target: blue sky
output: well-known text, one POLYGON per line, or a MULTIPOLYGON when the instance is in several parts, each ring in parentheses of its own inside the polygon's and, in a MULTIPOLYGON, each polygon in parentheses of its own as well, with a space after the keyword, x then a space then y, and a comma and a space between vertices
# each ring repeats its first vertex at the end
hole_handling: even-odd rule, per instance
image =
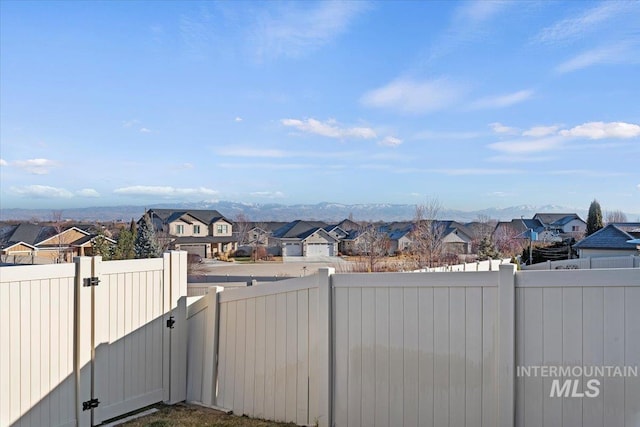
POLYGON ((220 200, 260 203, 421 203, 436 197, 445 208, 469 210, 525 204, 553 204, 584 209, 596 197, 605 210, 640 211, 640 2, 497 2, 168 2, 105 2, 1 1, 0 6, 0 200, 3 208, 55 208, 220 200))

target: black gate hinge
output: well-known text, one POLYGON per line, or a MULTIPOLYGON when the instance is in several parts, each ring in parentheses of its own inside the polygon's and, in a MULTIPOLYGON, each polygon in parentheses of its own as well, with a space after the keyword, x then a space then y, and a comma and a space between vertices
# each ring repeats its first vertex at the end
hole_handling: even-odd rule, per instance
POLYGON ((174 316, 170 316, 168 320, 167 318, 166 325, 166 327, 172 329, 174 328, 175 320, 174 321, 174 316))
POLYGON ((88 277, 90 278, 85 278, 83 282, 83 286, 88 287, 92 286, 96 286, 100 283, 100 279, 97 277, 88 277))
POLYGON ((98 407, 100 402, 99 401, 97 398, 93 398, 95 399, 91 399, 82 403, 83 409, 83 411, 90 410, 98 407))

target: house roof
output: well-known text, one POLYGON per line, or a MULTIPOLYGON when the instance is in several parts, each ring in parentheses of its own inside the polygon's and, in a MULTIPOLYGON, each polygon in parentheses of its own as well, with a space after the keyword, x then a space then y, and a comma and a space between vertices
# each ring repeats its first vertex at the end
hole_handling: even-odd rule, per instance
POLYGON ((206 224, 210 224, 222 219, 230 223, 232 223, 216 210, 201 210, 179 209, 149 209, 148 212, 161 219, 163 223, 169 223, 181 218, 184 215, 188 215, 206 224))
POLYGON ((623 230, 612 224, 611 224, 584 238, 574 245, 574 248, 579 249, 635 249, 635 245, 627 242, 629 240, 634 240, 633 236, 623 230))
POLYGON ((494 233, 501 229, 501 228, 509 230, 517 237, 527 238, 529 237, 524 235, 531 229, 536 232, 540 232, 544 231, 544 226, 540 220, 536 219, 513 219, 509 222, 499 222, 496 226, 494 233))
POLYGON ((458 222, 454 221, 435 221, 436 224, 442 224, 444 227, 443 237, 448 235, 452 233, 456 233, 457 234, 461 232, 470 240, 474 237, 474 232, 468 227, 458 222))
POLYGON ((248 222, 248 229, 250 230, 258 228, 266 232, 272 232, 284 226, 289 223, 285 222, 268 221, 266 222, 248 222))
POLYGON ((541 221, 545 225, 553 225, 551 224, 561 225, 565 224, 571 220, 576 219, 582 219, 575 213, 536 213, 533 217, 533 219, 537 219, 541 221), (557 222, 563 220, 563 223, 557 222))
POLYGON ((286 224, 283 226, 273 231, 272 236, 276 238, 304 238, 300 237, 307 233, 311 230, 315 230, 319 228, 323 228, 327 226, 327 224, 323 222, 315 221, 309 221, 297 220, 286 224))
POLYGON ((19 243, 23 243, 33 247, 39 243, 55 235, 55 228, 51 226, 44 226, 27 223, 22 223, 5 228, 2 236, 2 240, 0 243, 0 247, 7 248, 19 243))
POLYGON ((608 223, 614 225, 620 229, 626 232, 636 232, 640 231, 640 222, 616 222, 612 223, 608 223))

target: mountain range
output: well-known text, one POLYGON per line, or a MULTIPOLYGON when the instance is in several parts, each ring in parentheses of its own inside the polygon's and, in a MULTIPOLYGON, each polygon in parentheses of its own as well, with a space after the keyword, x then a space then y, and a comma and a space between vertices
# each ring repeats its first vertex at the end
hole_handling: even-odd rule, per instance
MULTIPOLYGON (((414 217, 416 205, 406 204, 345 204, 324 202, 315 204, 297 204, 293 205, 240 203, 228 201, 210 202, 158 204, 146 206, 123 206, 72 208, 57 210, 62 218, 77 221, 127 221, 140 218, 147 208, 194 209, 215 209, 232 221, 241 213, 250 221, 291 221, 296 219, 313 220, 322 220, 328 222, 337 222, 349 217, 357 221, 395 221, 410 220, 414 217)), ((536 213, 543 212, 552 213, 576 213, 586 220, 588 210, 554 205, 535 206, 531 205, 520 205, 503 208, 492 208, 470 211, 455 210, 444 207, 439 210, 438 218, 467 222, 477 220, 479 216, 503 221, 521 217, 530 218, 536 213)), ((17 220, 23 221, 32 220, 47 221, 53 218, 54 209, 14 209, 0 209, 0 221, 17 220)), ((640 217, 639 213, 627 213, 628 220, 633 221, 640 217)))

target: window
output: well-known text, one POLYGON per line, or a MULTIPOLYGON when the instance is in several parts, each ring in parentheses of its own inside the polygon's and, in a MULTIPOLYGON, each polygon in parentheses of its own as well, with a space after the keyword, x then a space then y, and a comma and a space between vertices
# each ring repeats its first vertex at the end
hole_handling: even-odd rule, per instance
POLYGON ((179 224, 177 225, 176 226, 176 234, 184 234, 184 225, 179 224))
POLYGON ((580 227, 575 225, 573 227, 572 225, 572 230, 573 232, 577 232, 580 231, 580 227))
POLYGON ((228 231, 228 226, 225 224, 217 224, 216 226, 216 230, 217 234, 226 234, 228 231))
POLYGON ((193 228, 193 233, 195 234, 199 234, 200 232, 200 225, 194 225, 193 228))

